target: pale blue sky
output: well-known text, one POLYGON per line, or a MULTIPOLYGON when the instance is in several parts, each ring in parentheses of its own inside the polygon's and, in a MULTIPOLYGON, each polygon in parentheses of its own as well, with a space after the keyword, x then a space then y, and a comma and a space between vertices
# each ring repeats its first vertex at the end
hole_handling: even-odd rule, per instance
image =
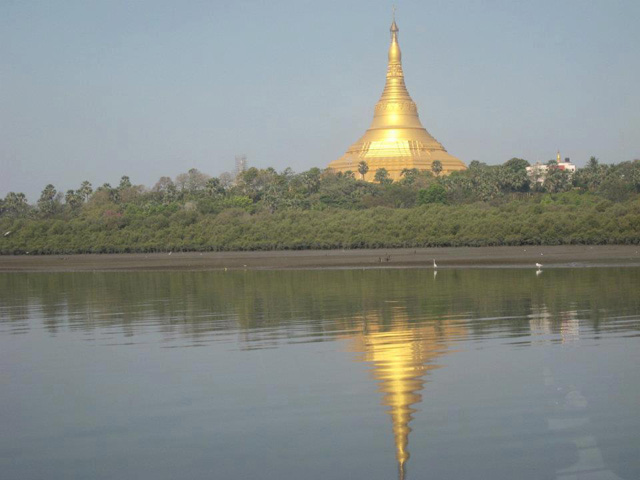
MULTIPOLYGON (((214 176, 233 168, 235 154, 246 153, 250 166, 303 169, 323 167, 336 158, 367 129, 384 83, 392 1, 239 1, 95 0, 0 0, 0 195, 23 190, 33 202, 47 182, 64 191, 87 179, 97 186, 129 174, 133 182, 152 186, 161 175, 173 176, 194 167, 214 176)), ((423 125, 452 153, 466 162, 476 159, 495 165, 517 155, 532 161, 553 159, 558 148, 580 166, 593 154, 608 163, 640 158, 640 0, 541 0, 534 2, 453 0, 397 1, 397 16, 407 87, 418 106, 423 125)))

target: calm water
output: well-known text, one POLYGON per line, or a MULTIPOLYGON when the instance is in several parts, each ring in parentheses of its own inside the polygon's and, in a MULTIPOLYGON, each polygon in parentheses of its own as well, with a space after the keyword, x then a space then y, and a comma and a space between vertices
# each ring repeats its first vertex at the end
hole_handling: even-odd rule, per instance
POLYGON ((640 268, 547 269, 538 276, 533 270, 503 269, 440 270, 435 278, 432 270, 377 270, 25 274, 0 274, 0 479, 394 479, 640 479, 640 268))

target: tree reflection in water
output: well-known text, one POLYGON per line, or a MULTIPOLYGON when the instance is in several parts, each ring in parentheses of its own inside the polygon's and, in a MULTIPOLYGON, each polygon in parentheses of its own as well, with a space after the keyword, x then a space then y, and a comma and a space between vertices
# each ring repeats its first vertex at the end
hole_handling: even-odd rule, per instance
POLYGON ((289 343, 348 339, 349 347, 359 360, 369 362, 391 419, 400 478, 404 478, 409 452, 410 422, 421 400, 429 372, 442 365, 441 356, 452 352, 457 340, 481 338, 497 330, 523 347, 540 341, 570 342, 580 334, 580 322, 587 322, 594 333, 607 328, 606 311, 614 307, 619 316, 640 311, 640 299, 636 289, 640 279, 640 269, 550 269, 538 277, 529 270, 501 269, 441 270, 436 278, 430 270, 411 269, 208 272, 160 272, 20 274, 0 274, 0 328, 4 333, 25 334, 36 325, 30 319, 37 318, 51 336, 65 330, 85 332, 96 337, 114 330, 131 339, 147 334, 159 335, 167 345, 209 344, 234 335, 241 349, 263 349, 289 343))

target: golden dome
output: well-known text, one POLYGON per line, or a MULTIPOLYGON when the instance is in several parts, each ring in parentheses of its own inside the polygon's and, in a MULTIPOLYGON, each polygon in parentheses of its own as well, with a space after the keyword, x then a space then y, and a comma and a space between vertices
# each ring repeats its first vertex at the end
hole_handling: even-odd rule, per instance
POLYGON ((372 180, 378 169, 385 168, 393 179, 399 179, 403 169, 431 170, 432 163, 437 160, 441 162, 443 173, 467 169, 463 162, 449 154, 444 148, 422 125, 419 118, 416 105, 411 98, 405 85, 401 59, 401 52, 398 41, 398 28, 394 18, 391 27, 391 43, 389 49, 386 82, 382 95, 375 107, 373 121, 370 127, 360 139, 350 147, 342 157, 330 163, 329 168, 340 172, 351 171, 357 174, 359 162, 365 161, 369 168, 364 180, 372 180))

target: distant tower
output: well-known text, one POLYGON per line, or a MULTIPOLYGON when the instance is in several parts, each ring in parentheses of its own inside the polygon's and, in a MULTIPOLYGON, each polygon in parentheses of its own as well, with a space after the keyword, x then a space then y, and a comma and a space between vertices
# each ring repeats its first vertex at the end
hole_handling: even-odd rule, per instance
POLYGON ((246 171, 247 169, 247 159, 246 155, 236 155, 235 158, 235 172, 236 176, 246 171))

